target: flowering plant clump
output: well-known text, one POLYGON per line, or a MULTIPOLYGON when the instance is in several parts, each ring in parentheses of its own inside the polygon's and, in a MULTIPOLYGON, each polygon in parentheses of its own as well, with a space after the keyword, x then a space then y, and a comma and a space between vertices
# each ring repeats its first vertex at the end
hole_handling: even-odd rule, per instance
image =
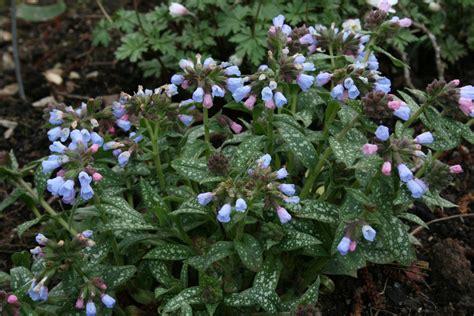
MULTIPOLYGON (((51 155, 20 169, 12 153, 0 166, 1 180, 16 187, 5 205, 22 197, 36 217, 18 227, 19 236, 41 222, 41 233, 36 235, 38 246, 32 249, 33 262, 13 268, 9 275, 10 285, 0 293, 0 308, 13 314, 104 315, 154 310, 165 315, 196 313, 214 315, 292 312, 317 302, 320 284, 331 288, 330 274, 353 275, 368 263, 410 265, 415 259, 416 237, 409 235, 407 222, 424 223, 409 211, 416 200, 431 208, 454 206, 439 195, 466 166, 445 164, 436 158, 464 142, 473 143, 474 88, 456 81, 435 81, 424 90, 393 91, 391 81, 380 71, 377 53, 390 55, 381 47, 391 35, 411 25, 411 19, 394 16, 384 0, 379 8, 367 14, 366 30, 321 26, 291 28, 282 15, 275 17, 267 32, 267 62, 253 73, 245 74, 235 65, 199 55, 179 62, 181 71, 171 76, 170 83, 155 89, 139 89, 132 96, 124 93, 110 106, 95 98, 77 108, 61 105, 47 110, 51 155)), ((183 8, 175 7, 176 14, 184 14, 183 8)))

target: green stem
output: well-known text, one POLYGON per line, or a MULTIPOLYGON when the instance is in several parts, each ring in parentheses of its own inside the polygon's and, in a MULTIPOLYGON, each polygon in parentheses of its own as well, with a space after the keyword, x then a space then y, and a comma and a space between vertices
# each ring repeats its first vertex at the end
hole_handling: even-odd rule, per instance
POLYGON ((293 114, 296 113, 297 107, 297 91, 296 91, 293 89, 291 89, 291 110, 293 114))
MULTIPOLYGON (((416 178, 421 178, 425 172, 427 167, 427 164, 425 163, 422 168, 421 167, 415 175, 416 178)), ((438 151, 433 154, 433 160, 435 160, 439 158, 441 156, 442 152, 443 151, 438 151)))
MULTIPOLYGON (((315 167, 311 170, 309 175, 303 187, 302 191, 300 195, 301 199, 306 198, 314 184, 314 180, 315 181, 319 175, 325 163, 329 157, 332 153, 332 150, 330 146, 328 146, 320 157, 315 167)), ((335 140, 339 140, 346 135, 346 134, 355 124, 359 120, 359 115, 357 115, 336 135, 335 140)))
POLYGON ((405 129, 409 127, 412 123, 418 119, 418 118, 423 112, 429 104, 428 100, 427 102, 423 103, 415 113, 403 124, 403 128, 405 129))
POLYGON ((333 70, 337 69, 336 68, 334 57, 332 44, 331 46, 330 44, 329 48, 329 52, 331 63, 333 70))
POLYGON ((203 107, 203 114, 204 128, 206 147, 206 157, 208 158, 210 154, 211 145, 210 141, 209 130, 209 126, 208 109, 205 107, 203 107))
POLYGON ((472 119, 470 119, 466 124, 467 127, 469 127, 474 124, 474 118, 472 119))
POLYGON ((161 162, 160 153, 158 143, 158 136, 159 126, 156 127, 156 130, 153 129, 149 121, 145 119, 145 122, 148 132, 150 135, 151 142, 153 153, 153 157, 157 175, 159 177, 160 185, 160 186, 163 191, 165 190, 166 184, 162 169, 161 162))
POLYGON ((267 148, 267 152, 271 154, 273 150, 273 110, 268 110, 267 127, 267 141, 268 139, 267 148))
POLYGON ((368 62, 370 55, 372 51, 372 47, 376 41, 377 37, 377 34, 373 34, 370 38, 370 39, 366 46, 365 47, 365 55, 362 63, 364 64, 368 62))
POLYGON ((235 240, 237 240, 237 241, 241 239, 243 235, 244 231, 246 218, 251 206, 253 202, 253 200, 249 202, 246 210, 245 210, 243 218, 241 220, 238 225, 235 240))
MULTIPOLYGON (((74 236, 78 233, 77 232, 74 228, 70 227, 66 221, 62 218, 60 216, 43 198, 38 196, 38 195, 31 187, 31 186, 22 179, 19 179, 19 184, 25 188, 32 197, 35 200, 39 203, 48 214, 64 228, 73 236, 74 236)), ((36 213, 33 209, 33 211, 36 216, 36 213)))

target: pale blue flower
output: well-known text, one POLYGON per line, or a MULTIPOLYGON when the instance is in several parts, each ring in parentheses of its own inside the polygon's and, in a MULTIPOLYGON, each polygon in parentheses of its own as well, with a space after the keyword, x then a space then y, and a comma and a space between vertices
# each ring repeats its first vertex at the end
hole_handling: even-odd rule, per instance
POLYGON ((215 97, 224 97, 225 91, 220 86, 216 85, 212 85, 211 89, 212 91, 212 96, 215 97))
POLYGON ((342 84, 338 84, 332 89, 331 93, 330 93, 333 98, 338 100, 342 100, 343 98, 344 88, 342 84))
POLYGON ((390 136, 389 129, 389 128, 383 125, 379 125, 375 132, 375 136, 378 137, 376 138, 382 141, 386 141, 389 137, 390 136))
POLYGON ((203 101, 204 91, 202 87, 198 87, 193 93, 192 98, 195 102, 201 103, 203 101))
POLYGON ((247 208, 247 204, 245 200, 241 198, 239 198, 236 200, 235 209, 236 211, 240 212, 244 212, 247 208))
POLYGON ((267 87, 264 87, 261 92, 262 99, 263 101, 267 101, 272 100, 273 96, 273 92, 272 92, 271 88, 267 87))
POLYGON ((296 193, 295 186, 294 184, 280 184, 278 187, 279 190, 283 193, 288 196, 292 196, 296 193))
POLYGON ((115 299, 110 296, 106 294, 105 294, 101 296, 101 300, 104 305, 108 308, 110 309, 113 308, 116 302, 115 299))
POLYGON ((246 97, 247 97, 251 90, 251 87, 249 86, 243 86, 237 89, 236 89, 232 96, 236 102, 240 102, 241 101, 246 97))
POLYGON ((364 237, 367 241, 371 241, 371 242, 375 239, 376 235, 376 231, 369 225, 363 225, 362 228, 362 233, 364 237))
POLYGON ((287 177, 288 176, 288 172, 286 168, 284 167, 280 168, 280 169, 276 171, 276 179, 279 180, 287 177))
POLYGON ((224 73, 228 76, 234 75, 236 76, 240 76, 241 74, 239 67, 235 66, 230 66, 224 70, 224 73))
POLYGON ((60 176, 55 177, 55 178, 47 180, 47 190, 52 194, 58 197, 60 188, 62 187, 65 182, 64 178, 60 176))
POLYGON ((183 75, 175 74, 171 77, 171 83, 175 85, 180 85, 182 84, 184 80, 184 76, 183 75))
POLYGON ((203 206, 205 206, 211 202, 214 198, 215 194, 211 192, 206 192, 204 193, 200 193, 197 197, 198 203, 203 206))
POLYGON ((227 203, 222 206, 217 215, 217 220, 222 223, 227 223, 231 220, 230 216, 231 210, 231 205, 227 203))
POLYGON ((258 166, 263 169, 264 169, 268 168, 270 164, 272 159, 270 155, 268 154, 264 154, 266 155, 261 156, 257 161, 258 166))
POLYGON ((404 182, 407 182, 413 179, 413 174, 409 168, 404 164, 400 164, 397 168, 399 173, 400 180, 404 182))
POLYGON ((314 80, 314 77, 309 75, 303 74, 304 73, 300 74, 299 74, 296 80, 297 83, 303 91, 307 91, 313 84, 314 80))
POLYGON ((351 241, 351 239, 347 237, 343 237, 337 247, 337 249, 341 255, 345 256, 348 252, 350 247, 351 241))

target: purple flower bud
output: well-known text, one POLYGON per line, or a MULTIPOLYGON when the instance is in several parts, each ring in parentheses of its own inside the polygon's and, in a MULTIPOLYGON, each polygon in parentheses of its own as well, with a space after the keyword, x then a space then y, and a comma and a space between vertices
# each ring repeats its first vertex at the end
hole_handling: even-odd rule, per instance
POLYGON ((175 85, 180 85, 182 84, 184 80, 184 76, 176 74, 174 74, 171 78, 171 83, 175 85))
POLYGON ((323 73, 319 73, 316 77, 316 85, 319 86, 323 86, 329 82, 331 80, 332 76, 330 73, 326 72, 321 72, 323 73))
POLYGON ((286 104, 287 104, 287 100, 285 96, 280 92, 279 91, 275 93, 274 97, 275 101, 275 105, 279 108, 280 108, 286 104))
POLYGON ((267 101, 271 100, 273 97, 273 93, 270 87, 264 87, 261 92, 261 94, 262 100, 267 101))
POLYGON ((413 174, 409 168, 404 164, 399 164, 397 168, 398 170, 399 176, 401 181, 405 182, 405 183, 413 179, 413 174))
POLYGON ((119 118, 126 114, 126 112, 125 105, 121 103, 115 101, 112 105, 112 111, 115 117, 118 118, 119 118))
POLYGON ((165 87, 166 95, 171 98, 173 96, 178 94, 178 87, 176 85, 172 84, 169 84, 165 87))
POLYGON ((192 115, 180 114, 179 113, 178 117, 183 124, 187 126, 191 125, 192 121, 193 121, 193 117, 192 115))
POLYGON ((277 209, 277 214, 281 223, 281 224, 285 224, 291 221, 292 217, 290 213, 284 208, 280 206, 278 206, 277 209))
POLYGON ((68 128, 63 128, 61 131, 60 138, 61 142, 65 142, 68 138, 70 134, 70 129, 68 128))
POLYGON ((246 97, 247 97, 251 90, 251 87, 249 86, 241 86, 241 87, 236 89, 232 96, 236 102, 240 102, 241 101, 246 97))
POLYGON ((258 71, 261 72, 263 72, 268 69, 268 65, 262 64, 264 65, 260 65, 258 68, 258 71))
POLYGON ((50 116, 49 121, 49 123, 55 125, 59 125, 63 123, 63 114, 65 114, 61 111, 56 109, 53 109, 53 110, 49 112, 50 116))
POLYGON ((205 59, 203 63, 203 67, 206 69, 208 69, 208 68, 216 66, 217 63, 216 62, 212 57, 209 57, 205 59))
POLYGON ((274 18, 273 17, 272 23, 273 21, 273 26, 278 27, 282 28, 281 27, 283 26, 285 19, 286 18, 282 15, 279 15, 274 18))
POLYGON ((433 143, 434 139, 432 133, 430 132, 425 132, 419 135, 415 138, 416 143, 424 145, 433 143))
POLYGON ((118 162, 121 168, 128 164, 129 159, 131 155, 130 151, 124 151, 126 152, 122 152, 118 157, 118 162))
POLYGON ((378 146, 373 144, 364 144, 362 148, 362 151, 364 155, 371 155, 375 154, 378 150, 378 146))
POLYGON ((315 38, 314 40, 313 35, 308 33, 309 34, 306 34, 299 39, 300 44, 305 45, 310 45, 314 43, 315 42, 315 38))
POLYGON ((116 302, 115 299, 110 296, 106 294, 105 294, 101 296, 101 300, 104 305, 108 308, 110 309, 113 308, 116 302))
POLYGON ((57 196, 59 195, 59 191, 65 182, 64 178, 60 176, 55 177, 55 178, 47 180, 47 190, 54 195, 57 196))
POLYGON ((362 228, 362 233, 364 237, 367 241, 371 241, 371 242, 375 239, 376 235, 376 231, 369 225, 363 225, 362 228))
POLYGON ((269 154, 265 154, 265 155, 261 157, 257 160, 257 164, 260 168, 264 169, 268 168, 270 164, 272 159, 270 155, 269 154))
POLYGON ((236 200, 235 209, 236 211, 240 212, 244 212, 247 208, 247 204, 245 200, 241 198, 239 198, 236 200))
POLYGON ((390 135, 388 127, 384 126, 385 125, 381 125, 376 129, 375 134, 376 138, 382 141, 386 141, 389 137, 390 135))
POLYGON ((198 203, 203 206, 205 206, 211 202, 214 198, 215 194, 211 192, 204 192, 206 193, 202 193, 197 196, 198 203))
POLYGON ((225 91, 220 86, 216 85, 212 85, 211 89, 212 91, 212 96, 215 97, 224 97, 225 91))
POLYGON ((345 256, 348 252, 351 244, 351 239, 347 237, 343 237, 337 247, 337 249, 341 255, 345 256))
POLYGON ((84 231, 80 234, 85 238, 91 238, 93 235, 93 231, 91 230, 87 230, 85 231, 84 231))
POLYGON ((44 285, 45 277, 40 283, 36 284, 36 280, 33 280, 33 281, 28 292, 28 294, 33 301, 46 301, 48 298, 48 288, 44 285))
POLYGON ((286 197, 285 195, 284 200, 285 202, 291 204, 298 204, 300 202, 300 198, 297 196, 286 197))
POLYGON ((425 183, 422 180, 415 178, 411 180, 410 180, 406 183, 407 185, 407 187, 412 194, 412 197, 415 198, 419 198, 421 197, 427 192, 428 188, 425 183))
POLYGON ((207 94, 207 92, 204 96, 203 103, 203 107, 207 108, 208 109, 212 107, 213 105, 213 100, 211 94, 207 94))
POLYGON ((47 132, 48 138, 51 141, 55 141, 60 138, 61 134, 61 127, 56 127, 51 129, 47 132))
POLYGON ((95 303, 91 300, 89 300, 86 305, 86 316, 96 316, 96 308, 95 303))
POLYGON ((111 142, 108 142, 103 145, 103 149, 107 151, 108 150, 112 149, 116 149, 124 146, 124 145, 118 142, 113 141, 109 141, 111 142))
POLYGON ((342 84, 337 84, 332 90, 330 94, 332 95, 330 96, 337 100, 343 100, 344 88, 342 84))
POLYGON ((280 184, 278 187, 279 190, 283 193, 288 196, 292 196, 296 193, 295 186, 294 184, 280 184))
POLYGON ((288 176, 288 172, 286 168, 284 167, 280 168, 277 172, 276 170, 276 179, 279 180, 287 177, 288 176))
POLYGON ((394 111, 393 114, 404 121, 407 121, 410 117, 411 110, 410 109, 408 106, 402 105, 400 108, 394 111))
POLYGON ((281 29, 282 29, 282 32, 287 36, 289 36, 291 34, 292 30, 290 26, 286 24, 284 24, 281 29))
POLYGON ((230 66, 224 70, 224 72, 227 76, 236 75, 234 76, 239 76, 242 74, 237 66, 230 66))
POLYGON ((35 239, 38 244, 42 246, 45 246, 47 244, 48 240, 48 238, 47 238, 42 234, 40 233, 36 235, 35 239))
POLYGON ((299 74, 297 77, 296 81, 297 83, 304 92, 308 90, 313 84, 314 80, 314 77, 309 75, 303 74, 299 74))
POLYGON ((119 126, 122 130, 126 131, 129 131, 131 127, 131 122, 127 120, 122 119, 118 119, 116 122, 117 126, 119 126))
POLYGON ((222 223, 227 223, 231 220, 230 216, 231 210, 231 205, 227 203, 228 204, 224 204, 219 211, 217 216, 217 220, 222 223))

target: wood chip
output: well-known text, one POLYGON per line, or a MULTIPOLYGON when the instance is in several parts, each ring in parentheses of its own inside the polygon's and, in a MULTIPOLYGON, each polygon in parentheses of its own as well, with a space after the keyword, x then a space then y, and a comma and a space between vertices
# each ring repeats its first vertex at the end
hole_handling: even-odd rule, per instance
POLYGON ((58 103, 53 96, 48 96, 34 102, 32 104, 33 107, 44 107, 50 104, 52 104, 54 105, 58 103))
POLYGON ((63 79, 62 76, 63 70, 59 68, 53 68, 44 72, 43 74, 48 82, 52 83, 56 85, 60 85, 63 83, 63 79))
POLYGON ((4 97, 11 96, 17 93, 18 91, 18 84, 15 83, 7 85, 1 89, 0 90, 0 97, 4 97))
POLYGON ((4 133, 4 138, 6 139, 10 138, 13 134, 15 128, 17 127, 18 123, 16 122, 0 118, 0 126, 1 126, 7 129, 4 133))

